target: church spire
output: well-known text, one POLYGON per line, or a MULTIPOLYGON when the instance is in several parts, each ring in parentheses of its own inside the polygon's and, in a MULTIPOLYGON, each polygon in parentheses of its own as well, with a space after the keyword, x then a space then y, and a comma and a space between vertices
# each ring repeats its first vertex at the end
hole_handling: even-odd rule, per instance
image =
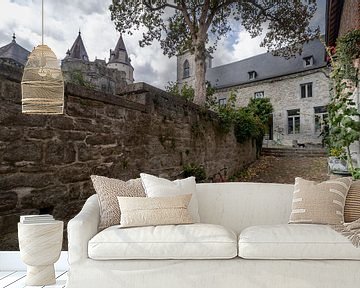
POLYGON ((110 50, 110 54, 109 63, 121 63, 126 64, 131 66, 130 59, 128 56, 128 55, 123 39, 121 34, 114 50, 110 50))
POLYGON ((79 59, 85 61, 89 61, 88 55, 81 37, 81 32, 79 29, 79 33, 75 41, 70 50, 66 53, 68 55, 64 58, 67 59, 79 59))
POLYGON ((119 71, 125 72, 126 78, 126 82, 129 84, 134 82, 133 74, 134 70, 133 66, 131 65, 131 61, 129 57, 123 40, 122 35, 120 35, 120 36, 114 50, 110 50, 110 56, 108 64, 107 62, 107 67, 113 69, 115 69, 119 71))

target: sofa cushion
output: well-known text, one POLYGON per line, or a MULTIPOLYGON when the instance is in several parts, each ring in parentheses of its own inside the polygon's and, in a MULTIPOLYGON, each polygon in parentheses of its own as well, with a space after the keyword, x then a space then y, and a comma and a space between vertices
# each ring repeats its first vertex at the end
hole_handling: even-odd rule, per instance
POLYGON ((143 187, 140 178, 136 179, 132 179, 126 182, 118 179, 109 178, 102 176, 92 175, 91 178, 95 190, 98 196, 99 203, 100 209, 100 218, 99 229, 103 229, 113 225, 117 225, 120 224, 120 216, 121 214, 117 198, 117 196, 138 197, 145 197, 146 195, 143 187))
POLYGON ((198 223, 200 222, 200 218, 198 210, 198 204, 196 192, 196 184, 195 177, 189 177, 184 179, 180 179, 173 181, 147 174, 144 173, 140 173, 141 180, 146 193, 147 197, 165 197, 179 195, 188 194, 192 194, 192 196, 188 207, 191 217, 192 215, 193 222, 198 223))
POLYGON ((309 224, 284 224, 280 225, 268 225, 248 227, 241 232, 239 239, 239 256, 248 259, 353 259, 360 260, 360 249, 354 247, 350 241, 327 225, 309 224))
POLYGON ((98 260, 119 259, 226 259, 236 257, 237 253, 237 238, 234 232, 228 230, 222 226, 217 225, 196 223, 197 224, 179 225, 149 226, 145 227, 119 228, 119 226, 113 226, 106 229, 97 234, 89 241, 88 248, 88 253, 90 258, 98 260))
POLYGON ((360 180, 357 180, 352 183, 348 192, 346 199, 344 210, 344 221, 348 223, 351 222, 355 221, 360 218, 360 180))
POLYGON ((118 200, 121 212, 121 221, 120 223, 122 228, 129 227, 149 226, 156 225, 183 224, 187 224, 194 223, 187 208, 189 204, 192 194, 185 194, 183 195, 179 195, 168 197, 118 197, 118 200))
POLYGON ((344 207, 347 194, 352 181, 350 177, 330 180, 319 183, 312 181, 305 180, 296 176, 295 181, 292 206, 292 212, 290 216, 290 223, 333 224, 342 224, 344 221, 344 207))

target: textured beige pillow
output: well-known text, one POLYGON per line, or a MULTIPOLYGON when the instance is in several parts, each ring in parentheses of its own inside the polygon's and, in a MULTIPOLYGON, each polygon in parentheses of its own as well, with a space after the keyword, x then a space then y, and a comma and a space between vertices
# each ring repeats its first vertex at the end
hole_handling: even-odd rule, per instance
POLYGON ((328 224, 342 224, 344 221, 344 210, 345 200, 352 181, 351 178, 341 178, 318 183, 300 178, 296 178, 295 182, 292 206, 292 211, 289 223, 305 223, 328 224))
POLYGON ((109 178, 102 176, 91 175, 91 179, 95 190, 98 196, 100 209, 100 220, 99 229, 103 229, 113 225, 120 225, 120 211, 118 203, 117 196, 142 197, 146 197, 140 178, 130 180, 126 182, 118 179, 109 178))
POLYGON ((151 198, 133 197, 117 197, 122 215, 121 216, 121 227, 149 226, 156 225, 185 224, 193 223, 193 220, 189 213, 187 208, 191 199, 191 194, 180 195, 167 197, 155 197, 151 198))
POLYGON ((360 180, 356 181, 354 181, 351 185, 346 199, 344 211, 344 219, 346 223, 352 222, 357 220, 360 219, 360 180))

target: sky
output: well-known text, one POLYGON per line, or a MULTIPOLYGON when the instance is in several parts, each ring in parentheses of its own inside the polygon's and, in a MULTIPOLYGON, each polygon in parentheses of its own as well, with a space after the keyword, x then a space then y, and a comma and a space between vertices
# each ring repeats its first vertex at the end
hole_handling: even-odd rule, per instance
MULTIPOLYGON (((110 17, 109 6, 112 0, 45 0, 45 42, 55 53, 59 59, 63 59, 67 51, 72 45, 80 30, 90 60, 92 61, 96 58, 109 60, 109 49, 114 49, 119 36, 110 17)), ((0 48, 12 41, 12 34, 16 33, 16 42, 30 51, 41 42, 41 0, 0 0, 0 48)), ((170 81, 176 81, 176 57, 169 58, 163 54, 158 42, 154 42, 151 46, 141 48, 138 43, 142 36, 142 31, 134 31, 133 35, 122 35, 134 68, 134 77, 136 82, 145 82, 162 89, 170 81)), ((214 53, 213 66, 216 66, 233 62, 266 52, 265 48, 260 47, 261 37, 252 39, 248 33, 240 27, 233 27, 233 31, 219 42, 217 49, 214 53)), ((311 25, 319 25, 324 31, 326 0, 317 0, 318 9, 311 25)))

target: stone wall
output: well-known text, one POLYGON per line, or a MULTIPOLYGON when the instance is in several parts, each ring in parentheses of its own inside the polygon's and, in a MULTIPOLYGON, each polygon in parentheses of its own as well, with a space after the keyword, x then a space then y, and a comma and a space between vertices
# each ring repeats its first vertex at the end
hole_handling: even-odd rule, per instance
POLYGON ((0 250, 16 249, 16 224, 21 214, 36 213, 51 213, 58 219, 68 221, 80 210, 84 202, 94 191, 88 176, 95 174, 127 180, 138 176, 141 171, 174 179, 182 173, 183 165, 194 162, 205 166, 207 175, 211 176, 226 166, 229 175, 255 159, 255 148, 252 141, 241 145, 237 143, 232 133, 224 134, 220 131, 216 115, 184 100, 170 96, 163 91, 142 83, 129 85, 120 96, 106 94, 70 84, 66 85, 65 100, 65 115, 48 116, 40 115, 27 115, 21 113, 21 91, 20 82, 22 71, 8 66, 0 66, 0 231, 2 236, 9 235, 5 240, 0 239, 0 250))
POLYGON ((251 98, 254 98, 254 92, 264 92, 264 97, 270 98, 274 110, 273 115, 273 123, 274 139, 280 139, 281 143, 285 145, 292 145, 293 139, 301 143, 312 143, 317 144, 321 143, 321 137, 319 137, 320 132, 315 131, 315 118, 314 107, 325 106, 329 103, 330 99, 329 90, 329 82, 328 75, 329 71, 327 67, 291 75, 280 77, 274 79, 259 81, 252 83, 232 87, 224 89, 219 89, 214 95, 219 99, 224 98, 228 98, 232 90, 237 96, 237 105, 241 107, 247 106, 251 98), (300 134, 288 134, 287 119, 287 110, 300 109, 300 134), (300 85, 309 82, 313 83, 313 94, 311 98, 301 98, 300 85))
POLYGON ((104 60, 96 59, 94 62, 84 61, 77 59, 63 59, 61 66, 65 82, 70 82, 78 84, 79 81, 83 81, 89 86, 96 90, 106 93, 115 94, 116 91, 123 88, 126 84, 126 73, 112 68, 108 68, 104 60))

